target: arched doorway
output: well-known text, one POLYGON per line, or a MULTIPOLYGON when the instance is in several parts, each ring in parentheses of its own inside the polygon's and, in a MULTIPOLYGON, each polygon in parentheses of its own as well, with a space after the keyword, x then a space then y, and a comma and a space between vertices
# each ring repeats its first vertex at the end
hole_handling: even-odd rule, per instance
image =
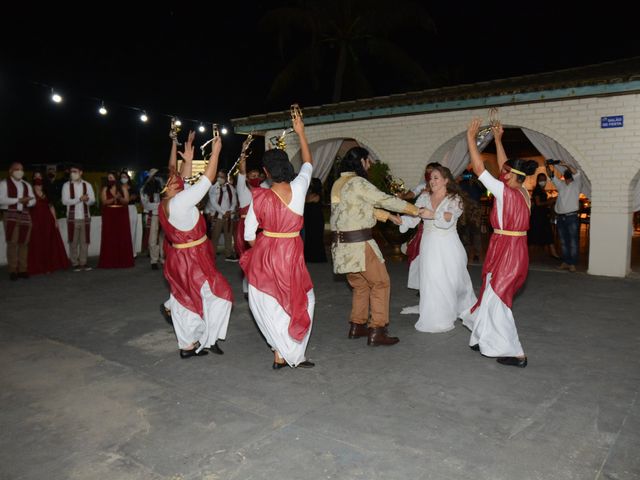
MULTIPOLYGON (((560 160, 576 169, 582 176, 582 184, 578 215, 579 219, 580 237, 579 246, 580 252, 578 270, 588 271, 589 247, 591 182, 573 156, 558 142, 550 136, 524 127, 513 125, 506 125, 503 137, 503 145, 508 156, 533 160, 537 162, 539 166, 535 174, 528 177, 524 184, 531 194, 535 187, 538 174, 546 174, 545 161, 551 159, 560 160)), ((455 178, 461 175, 469 166, 466 132, 461 132, 437 149, 430 158, 430 162, 439 162, 451 169, 455 178)), ((491 134, 478 140, 486 167, 494 176, 498 175, 496 148, 491 134)), ((533 268, 549 269, 554 268, 561 263, 543 249, 534 247, 530 249, 530 261, 533 268)), ((550 198, 557 198, 557 190, 551 181, 547 181, 545 189, 550 198)), ((555 240, 556 250, 560 253, 560 245, 555 227, 554 216, 552 207, 552 229, 555 240)), ((484 196, 483 201, 485 216, 489 209, 490 196, 484 196)), ((563 169, 557 169, 556 176, 561 177, 563 169)), ((484 238, 485 246, 489 238, 484 238)))
POLYGON ((630 270, 636 273, 640 273, 640 170, 635 176, 631 183, 632 218, 631 243, 630 270))

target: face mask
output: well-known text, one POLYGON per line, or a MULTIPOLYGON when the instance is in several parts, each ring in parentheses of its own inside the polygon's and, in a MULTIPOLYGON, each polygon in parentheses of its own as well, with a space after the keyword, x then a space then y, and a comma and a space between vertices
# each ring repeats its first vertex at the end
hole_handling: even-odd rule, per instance
POLYGON ((108 182, 107 182, 109 186, 111 186, 115 185, 116 181, 115 183, 115 180, 113 180, 109 179, 108 182))
POLYGON ((78 181, 80 178, 80 173, 78 172, 71 172, 70 175, 71 180, 74 181, 78 181))
POLYGON ((545 187, 547 182, 545 181, 540 181, 539 183, 538 181, 538 185, 541 187, 545 187))
POLYGON ((120 180, 121 183, 124 184, 128 183, 128 178, 124 177, 123 176, 120 180))
POLYGON ((40 178, 37 178, 33 180, 33 184, 36 186, 42 186, 43 182, 44 181, 40 178))
POLYGON ((24 171, 22 170, 14 170, 12 173, 12 177, 17 180, 21 180, 22 179, 24 175, 24 171))
POLYGON ((252 188, 258 188, 262 182, 262 179, 258 178, 253 178, 248 180, 249 184, 252 188))
POLYGON ((47 175, 49 179, 55 179, 55 175, 56 177, 55 173, 48 173, 48 175, 47 175))
POLYGON ((225 181, 225 179, 223 178, 218 177, 217 180, 218 184, 223 185, 224 185, 225 181))

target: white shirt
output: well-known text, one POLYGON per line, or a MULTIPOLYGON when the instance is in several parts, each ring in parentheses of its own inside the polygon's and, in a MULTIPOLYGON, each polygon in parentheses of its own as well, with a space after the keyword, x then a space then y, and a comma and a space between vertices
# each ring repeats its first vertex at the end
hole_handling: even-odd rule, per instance
POLYGON ((200 217, 200 212, 197 207, 198 204, 206 194, 211 186, 211 182, 204 174, 195 184, 185 189, 174 196, 169 202, 169 223, 179 230, 184 231, 188 231, 194 228, 200 217))
POLYGON ((26 206, 31 208, 36 202, 33 190, 30 184, 23 180, 17 181, 11 177, 0 182, 0 209, 7 210, 9 206, 17 204, 17 210, 22 211, 25 207, 25 205, 19 202, 19 199, 26 196, 30 197, 30 199, 26 206), (17 197, 9 197, 7 182, 11 181, 16 187, 17 197))
POLYGON ((582 175, 577 171, 573 176, 573 181, 567 185, 564 181, 554 177, 550 178, 556 187, 558 194, 554 209, 557 214, 565 214, 579 211, 579 200, 582 184, 582 175))
POLYGON ((141 197, 141 201, 143 208, 144 212, 151 212, 153 216, 158 214, 158 208, 160 204, 161 198, 159 193, 154 193, 152 199, 148 194, 142 193, 141 197))
MULTIPOLYGON (((313 168, 311 163, 307 162, 302 165, 298 175, 290 183, 292 195, 288 208, 299 215, 303 215, 306 195, 310 184, 313 168)), ((253 241, 256 237, 256 232, 259 225, 253 209, 253 202, 251 202, 245 221, 245 230, 244 239, 247 241, 253 241)))
POLYGON ((242 174, 238 174, 237 179, 237 184, 236 189, 238 204, 240 208, 244 208, 250 204, 252 199, 251 189, 247 185, 246 180, 246 176, 242 174))
POLYGON ((493 177, 486 169, 478 178, 483 184, 493 195, 498 214, 497 215, 500 228, 501 230, 503 227, 503 220, 504 190, 505 186, 503 182, 493 177))
POLYGON ((73 181, 67 181, 62 188, 61 198, 63 205, 67 206, 67 217, 69 217, 70 205, 77 205, 80 207, 75 208, 75 219, 78 220, 84 219, 84 208, 81 208, 82 201, 79 199, 83 194, 83 184, 86 184, 87 195, 90 199, 85 203, 89 206, 95 204, 95 195, 91 184, 83 180, 73 181), (70 198, 70 184, 74 183, 74 198, 70 198))
POLYGON ((218 213, 220 216, 227 212, 231 212, 235 211, 237 204, 237 200, 234 186, 227 184, 221 185, 217 182, 211 186, 209 190, 209 199, 205 211, 207 213, 218 213), (222 189, 222 198, 220 202, 218 202, 220 194, 220 189, 222 189), (230 190, 231 195, 228 194, 230 190))

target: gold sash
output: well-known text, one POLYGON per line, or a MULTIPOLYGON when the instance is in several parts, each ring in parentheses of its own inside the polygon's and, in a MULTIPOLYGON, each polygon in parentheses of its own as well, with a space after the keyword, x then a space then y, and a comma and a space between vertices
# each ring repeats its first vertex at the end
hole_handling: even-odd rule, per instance
POLYGON ((520 236, 524 236, 528 235, 526 231, 512 231, 497 229, 495 229, 494 232, 496 234, 502 235, 519 237, 520 236))
POLYGON ((173 249, 174 248, 180 249, 191 248, 197 246, 207 241, 207 237, 205 234, 204 236, 197 240, 192 241, 190 242, 178 244, 172 244, 173 249))
POLYGON ((262 231, 263 235, 268 237, 277 238, 294 238, 300 235, 300 231, 294 232, 272 232, 264 230, 262 231))

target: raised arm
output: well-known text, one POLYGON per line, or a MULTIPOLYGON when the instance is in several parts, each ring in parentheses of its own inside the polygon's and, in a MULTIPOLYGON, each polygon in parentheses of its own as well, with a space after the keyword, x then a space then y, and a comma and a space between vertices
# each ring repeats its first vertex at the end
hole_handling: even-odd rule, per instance
POLYGON ((187 141, 185 144, 184 152, 178 152, 181 157, 182 161, 181 167, 179 173, 182 177, 186 178, 192 176, 192 164, 194 152, 193 142, 195 138, 195 131, 191 130, 189 133, 187 141))
POLYGON ((169 135, 172 140, 172 144, 171 149, 168 165, 168 170, 170 175, 177 171, 177 138, 173 136, 173 131, 169 135))
POLYGON ((307 163, 312 164, 313 160, 306 136, 304 128, 304 124, 301 117, 297 116, 297 117, 293 119, 293 128, 299 138, 301 157, 303 163, 307 163))
POLYGON ((486 170, 476 143, 478 133, 481 122, 480 118, 474 118, 470 123, 467 129, 467 140, 471 165, 474 172, 478 177, 486 170))
POLYGON ((497 156, 497 160, 499 171, 501 171, 503 166, 507 160, 507 156, 502 143, 502 138, 504 131, 502 126, 500 122, 496 122, 491 128, 492 130, 496 147, 497 156))
POLYGON ((212 152, 207 166, 205 170, 204 174, 210 181, 212 183, 214 182, 217 176, 218 165, 219 157, 221 150, 222 146, 221 137, 217 136, 212 143, 212 152))

